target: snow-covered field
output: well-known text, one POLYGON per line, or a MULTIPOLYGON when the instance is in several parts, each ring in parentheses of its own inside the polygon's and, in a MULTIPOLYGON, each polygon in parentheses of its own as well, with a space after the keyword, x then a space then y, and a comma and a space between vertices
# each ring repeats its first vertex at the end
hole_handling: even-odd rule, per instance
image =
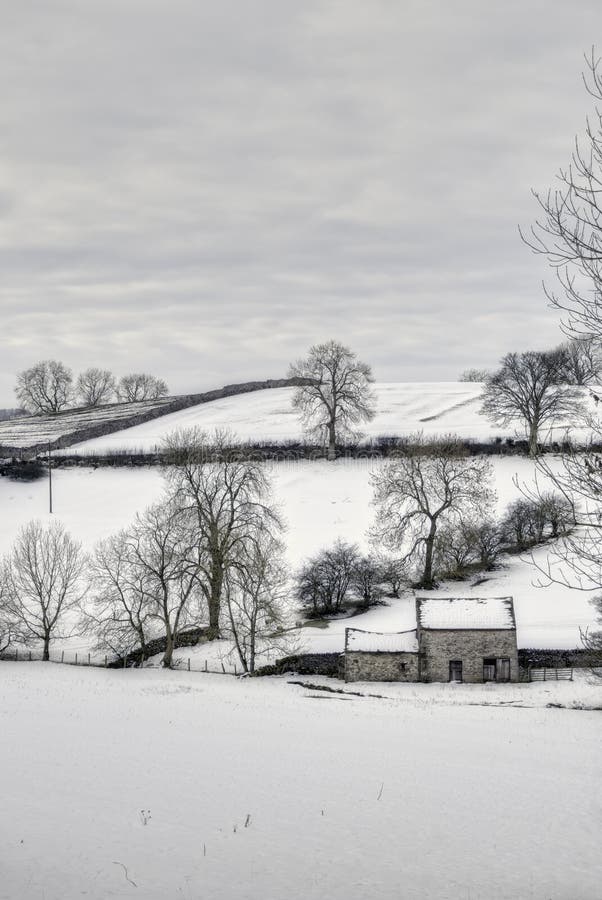
POLYGON ((27 448, 43 443, 51 442, 94 425, 104 425, 108 423, 118 423, 136 416, 169 405, 173 398, 165 398, 152 401, 112 404, 92 409, 78 409, 55 415, 47 415, 20 417, 0 422, 0 445, 22 448, 27 448))
MULTIPOLYGON (((334 463, 318 462, 273 463, 269 467, 277 499, 289 527, 286 536, 288 560, 292 568, 339 537, 367 548, 366 533, 373 519, 370 474, 383 464, 377 460, 340 460, 334 463)), ((60 469, 53 473, 54 514, 90 549, 96 541, 127 525, 135 515, 160 496, 163 481, 158 468, 60 469)), ((580 647, 579 629, 593 625, 593 613, 588 594, 558 586, 536 588, 537 569, 518 557, 508 559, 504 568, 490 575, 485 583, 473 587, 466 583, 445 585, 441 593, 484 596, 514 596, 520 647, 580 647)), ((0 478, 0 552, 8 550, 20 526, 33 518, 47 516, 47 481, 24 485, 0 478)), ((353 626, 392 632, 414 627, 414 600, 410 595, 388 606, 377 607, 353 619, 353 626)), ((532 477, 533 465, 528 459, 503 457, 494 460, 500 511, 519 492, 513 478, 528 482, 532 477)), ((304 628, 299 636, 304 649, 328 652, 344 648, 344 630, 350 620, 338 620, 325 629, 304 628)), ((197 656, 195 665, 202 665, 207 658, 212 666, 223 647, 188 649, 184 656, 197 656)), ((546 548, 537 549, 535 559, 544 564, 546 548)), ((88 648, 81 641, 68 644, 72 650, 88 648)))
POLYGON ((2 808, 0 819, 0 900, 64 900, 138 897, 147 900, 325 900, 482 900, 599 900, 602 875, 599 834, 602 788, 599 776, 600 711, 546 708, 546 703, 591 703, 601 692, 584 684, 493 686, 489 698, 533 707, 482 706, 485 690, 461 686, 413 686, 406 694, 398 687, 377 691, 390 699, 325 694, 287 684, 284 679, 247 680, 151 670, 102 671, 43 664, 0 663, 3 699, 0 708, 2 808))
MULTIPOLYGON (((104 453, 122 449, 140 452, 152 452, 158 447, 165 436, 177 428, 197 426, 208 431, 218 428, 227 428, 240 440, 264 441, 300 439, 302 434, 298 413, 291 406, 294 388, 275 388, 214 401, 189 408, 116 433, 78 444, 71 448, 83 453, 104 453)), ((482 385, 477 383, 427 383, 380 383, 375 385, 377 412, 373 420, 362 428, 367 438, 383 435, 405 435, 422 432, 426 435, 454 433, 463 438, 488 441, 497 437, 524 436, 516 427, 498 428, 480 413, 482 385)), ((560 421, 553 430, 542 435, 543 439, 563 440, 569 432, 576 440, 584 440, 586 433, 583 429, 569 427, 560 421)))

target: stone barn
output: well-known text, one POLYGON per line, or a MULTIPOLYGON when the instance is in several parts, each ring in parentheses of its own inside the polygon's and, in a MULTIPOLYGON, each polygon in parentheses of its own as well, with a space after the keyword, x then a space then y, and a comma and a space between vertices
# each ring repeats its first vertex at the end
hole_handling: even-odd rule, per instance
POLYGON ((415 682, 419 680, 418 646, 416 630, 393 633, 380 633, 351 628, 347 628, 345 638, 345 682, 364 681, 402 681, 415 682))
POLYGON ((421 680, 431 682, 464 682, 473 683, 518 681, 519 672, 515 617, 512 598, 429 598, 416 599, 417 636, 420 652, 421 680))
POLYGON ((416 629, 397 633, 380 633, 351 628, 346 629, 345 646, 345 681, 458 682, 478 683, 518 681, 519 670, 514 611, 512 598, 428 598, 416 599, 416 629))

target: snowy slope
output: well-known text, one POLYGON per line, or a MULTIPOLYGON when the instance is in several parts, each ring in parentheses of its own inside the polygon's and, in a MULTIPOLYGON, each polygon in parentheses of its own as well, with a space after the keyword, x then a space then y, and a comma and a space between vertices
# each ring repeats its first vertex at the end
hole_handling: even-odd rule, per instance
POLYGON ((3 774, 0 826, 0 900, 64 900, 138 897, 145 900, 442 900, 494 898, 501 900, 599 900, 602 873, 598 831, 602 791, 599 775, 600 712, 545 708, 548 703, 599 705, 601 690, 584 684, 371 686, 365 691, 385 698, 317 693, 274 679, 246 679, 149 670, 110 671, 0 662, 3 700, 0 709, 0 770, 3 774))
POLYGON ((173 397, 161 399, 128 403, 117 403, 95 408, 69 410, 56 415, 23 416, 0 422, 0 446, 14 447, 23 449, 53 442, 61 438, 65 438, 74 433, 85 431, 91 427, 103 428, 121 424, 125 421, 131 421, 133 417, 153 414, 173 403, 173 397))
MULTIPOLYGON (((210 431, 216 428, 228 428, 240 440, 263 441, 297 439, 302 435, 298 414, 290 406, 294 388, 275 388, 214 401, 163 416, 150 422, 109 435, 75 445, 78 452, 101 453, 122 449, 151 452, 156 449, 164 437, 176 428, 197 426, 210 431)), ((514 427, 502 428, 494 426, 480 413, 482 385, 471 383, 400 383, 375 385, 377 400, 377 413, 373 421, 362 426, 366 437, 377 437, 381 435, 406 435, 422 431, 426 436, 454 432, 461 437, 487 441, 498 436, 525 436, 514 427)), ((567 432, 567 424, 560 423, 542 438, 564 439, 567 432)), ((569 432, 580 440, 586 434, 583 430, 574 428, 569 432)))
MULTIPOLYGON (((323 461, 273 463, 269 467, 277 500, 288 526, 286 537, 288 559, 292 568, 339 537, 367 548, 366 533, 373 519, 371 474, 383 464, 377 460, 339 460, 335 464, 323 461)), ((58 469, 53 474, 54 513, 89 549, 99 539, 128 524, 137 512, 158 498, 162 489, 161 471, 151 467, 140 469, 58 469)), ((442 594, 486 596, 514 596, 520 646, 579 647, 579 629, 592 625, 592 609, 589 603, 589 594, 557 586, 542 589, 532 586, 538 572, 524 560, 514 557, 507 561, 506 567, 489 575, 487 583, 473 586, 455 583, 444 587, 442 594)), ((415 627, 413 597, 406 597, 389 606, 379 607, 353 619, 334 622, 326 629, 304 628, 301 635, 305 648, 326 651, 343 649, 345 625, 382 631, 397 631, 415 627)), ((31 518, 47 516, 47 481, 21 485, 0 478, 0 552, 8 550, 19 527, 31 518)), ((520 493, 513 479, 529 482, 533 474, 533 465, 528 459, 503 457, 494 460, 499 510, 520 493)), ((534 556, 542 565, 545 561, 546 548, 539 548, 534 556)))

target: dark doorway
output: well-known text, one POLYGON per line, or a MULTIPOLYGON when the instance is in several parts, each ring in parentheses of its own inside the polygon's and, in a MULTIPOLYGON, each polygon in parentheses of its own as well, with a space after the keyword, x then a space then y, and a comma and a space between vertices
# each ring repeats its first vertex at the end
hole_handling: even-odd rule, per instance
POLYGON ((451 660, 449 664, 449 682, 457 682, 461 683, 463 681, 462 672, 462 660, 451 660))
POLYGON ((496 681, 496 658, 487 658, 483 660, 483 682, 491 682, 496 681))

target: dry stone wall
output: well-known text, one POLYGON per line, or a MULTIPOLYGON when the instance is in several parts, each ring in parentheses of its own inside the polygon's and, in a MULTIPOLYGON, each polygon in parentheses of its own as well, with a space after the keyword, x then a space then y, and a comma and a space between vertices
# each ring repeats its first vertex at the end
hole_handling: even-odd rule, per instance
POLYGON ((7 421, 0 433, 0 455, 5 456, 17 455, 32 456, 47 450, 63 449, 84 441, 110 434, 150 421, 161 416, 215 400, 265 389, 296 386, 306 383, 306 379, 293 378, 289 379, 272 379, 227 385, 222 388, 203 393, 177 396, 154 401, 142 401, 128 404, 132 411, 123 416, 123 404, 111 404, 93 410, 88 408, 62 411, 53 416, 28 416, 7 421), (44 431, 44 421, 48 420, 48 434, 38 442, 25 444, 12 436, 10 432, 18 432, 30 425, 37 432, 44 431), (60 428, 64 421, 64 429, 60 428))
POLYGON ((419 670, 418 653, 402 652, 393 653, 383 652, 353 652, 348 650, 345 655, 345 682, 369 681, 392 682, 419 682, 419 670))

